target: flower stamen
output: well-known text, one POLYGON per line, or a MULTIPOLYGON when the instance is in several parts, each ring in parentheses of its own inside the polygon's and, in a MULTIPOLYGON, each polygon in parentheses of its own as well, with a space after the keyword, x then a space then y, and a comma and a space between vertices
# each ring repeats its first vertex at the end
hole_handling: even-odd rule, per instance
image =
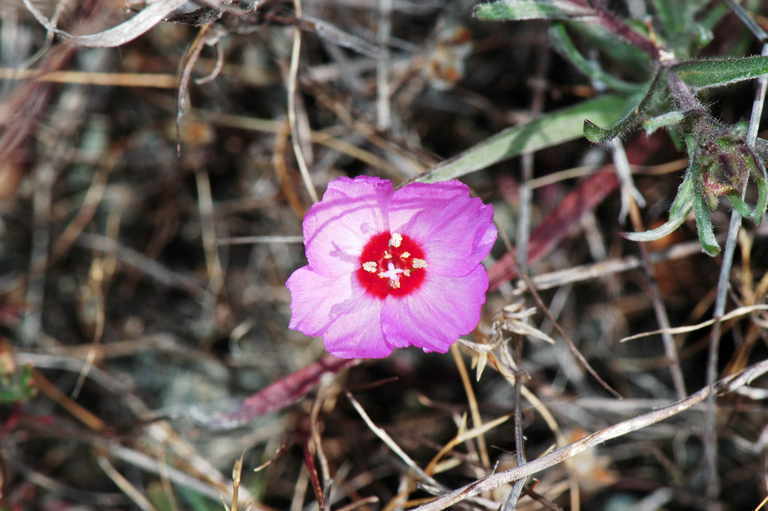
POLYGON ((357 273, 358 280, 368 294, 384 300, 387 296, 403 297, 408 295, 420 287, 424 281, 427 267, 426 255, 420 243, 404 234, 385 231, 372 236, 364 247, 359 260, 361 266, 357 273))
POLYGON ((398 268, 391 262, 388 263, 387 271, 378 273, 379 278, 386 278, 390 280, 390 286, 394 288, 399 288, 400 286, 399 282, 400 278, 399 275, 404 273, 405 270, 398 268))

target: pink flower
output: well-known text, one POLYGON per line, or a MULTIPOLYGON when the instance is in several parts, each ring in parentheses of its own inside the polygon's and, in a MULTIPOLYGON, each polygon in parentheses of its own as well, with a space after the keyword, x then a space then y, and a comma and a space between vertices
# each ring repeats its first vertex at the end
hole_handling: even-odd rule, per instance
POLYGON ((388 356, 394 348, 417 346, 424 350, 444 353, 457 338, 472 331, 478 323, 488 284, 487 272, 480 262, 489 252, 496 238, 496 229, 492 221, 492 207, 469 195, 469 187, 455 180, 434 184, 414 183, 395 191, 389 181, 374 177, 362 176, 354 179, 340 178, 330 182, 322 200, 311 208, 304 219, 303 228, 306 255, 309 264, 296 270, 286 282, 291 294, 291 328, 310 336, 322 337, 328 352, 341 358, 376 358, 388 356))

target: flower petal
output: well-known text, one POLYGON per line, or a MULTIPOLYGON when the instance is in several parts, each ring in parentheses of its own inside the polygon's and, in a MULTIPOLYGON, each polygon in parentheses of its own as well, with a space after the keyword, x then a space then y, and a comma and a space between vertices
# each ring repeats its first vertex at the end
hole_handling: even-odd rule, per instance
POLYGON ((386 300, 381 317, 383 331, 388 343, 396 347, 409 346, 421 347, 425 351, 434 351, 444 353, 457 338, 472 331, 478 323, 488 284, 487 272, 480 264, 472 271, 463 277, 449 277, 429 273, 422 287, 416 293, 398 299, 391 297, 386 300))
POLYGON ((469 333, 478 323, 488 284, 487 274, 481 263, 495 241, 496 231, 492 221, 492 208, 471 197, 467 186, 456 180, 434 184, 414 183, 394 192, 388 180, 364 176, 355 179, 341 178, 329 183, 322 201, 311 208, 304 220, 305 249, 310 264, 293 272, 287 283, 291 296, 291 327, 312 336, 322 336, 328 353, 345 358, 374 358, 388 356, 394 348, 416 346, 428 351, 444 352, 459 336, 469 333), (400 244, 411 237, 425 255, 410 256, 411 248, 398 256, 406 260, 411 256, 415 268, 424 268, 425 280, 409 293, 392 293, 382 299, 367 292, 357 277, 363 248, 372 236, 387 231, 391 233, 392 253, 384 252, 382 256, 392 258, 400 244))
POLYGON ((421 243, 426 253, 428 271, 447 276, 461 276, 473 271, 488 254, 496 238, 497 232, 492 218, 493 212, 491 205, 484 205, 480 199, 472 198, 466 195, 450 198, 437 213, 432 209, 425 210, 417 214, 400 230, 421 243))
POLYGON ((411 219, 416 214, 425 210, 439 211, 455 197, 469 197, 469 188, 459 180, 450 180, 445 182, 435 183, 412 183, 394 192, 392 199, 388 206, 388 219, 392 232, 399 232, 411 219))
POLYGON ((371 176, 359 176, 354 178, 342 177, 335 179, 328 183, 325 193, 323 194, 322 201, 328 201, 342 199, 354 199, 362 196, 371 195, 390 196, 393 191, 391 181, 380 178, 371 176))
POLYGON ((300 331, 309 336, 320 336, 340 314, 344 312, 342 305, 353 297, 353 275, 330 277, 322 275, 314 271, 307 265, 295 270, 286 283, 291 295, 291 316, 289 328, 300 331))
POLYGON ((387 222, 383 210, 391 194, 391 184, 387 181, 367 176, 353 179, 341 178, 330 183, 322 201, 312 206, 304 218, 303 231, 307 257, 310 265, 316 272, 328 276, 336 276, 350 273, 356 269, 359 264, 359 257, 364 245, 373 234, 387 230, 387 222))
POLYGON ((342 358, 382 358, 388 356, 394 347, 388 344, 382 331, 381 314, 384 301, 370 297, 362 293, 354 302, 354 308, 336 318, 323 335, 326 350, 333 355, 342 358))
POLYGON ((329 277, 317 273, 307 266, 298 269, 291 275, 286 284, 291 294, 291 318, 289 327, 310 336, 323 337, 326 349, 329 353, 342 358, 379 358, 388 356, 394 348, 387 343, 381 328, 380 314, 384 301, 367 296, 352 274, 339 277, 329 277))

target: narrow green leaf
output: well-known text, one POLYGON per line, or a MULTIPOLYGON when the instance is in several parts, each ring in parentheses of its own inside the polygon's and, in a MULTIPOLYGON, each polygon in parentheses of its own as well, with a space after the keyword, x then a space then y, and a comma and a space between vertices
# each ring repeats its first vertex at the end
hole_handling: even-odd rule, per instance
POLYGON ((765 141, 757 137, 754 148, 747 154, 743 154, 743 162, 746 166, 751 177, 755 180, 758 197, 754 209, 744 208, 741 203, 745 202, 736 193, 732 199, 729 195, 728 198, 732 205, 741 215, 750 219, 754 222, 759 225, 761 222, 768 206, 768 182, 766 179, 766 169, 764 163, 765 155, 761 148, 765 141), (750 210, 746 215, 742 210, 750 210))
POLYGON ((586 59, 576 47, 571 39, 565 26, 561 23, 556 23, 550 28, 549 32, 550 40, 553 46, 579 70, 594 82, 601 83, 611 89, 621 92, 634 93, 638 92, 640 85, 629 83, 614 77, 610 74, 603 71, 597 62, 586 59))
POLYGON ((687 10, 684 4, 678 0, 653 0, 653 4, 658 18, 665 32, 668 36, 680 33, 685 31, 687 27, 689 18, 687 10))
MULTIPOLYGON (((605 129, 601 128, 591 121, 585 118, 583 126, 583 134, 586 139, 593 143, 600 143, 619 135, 622 130, 613 128, 605 129)), ((622 125, 621 121, 615 126, 617 127, 622 125)))
POLYGON ((646 53, 600 25, 596 23, 592 23, 576 21, 568 23, 569 27, 579 34, 585 41, 585 47, 594 48, 603 53, 623 69, 634 69, 634 74, 642 79, 650 75, 652 69, 650 59, 646 53))
POLYGON ((768 207, 768 181, 761 177, 757 177, 757 183, 758 199, 754 209, 752 220, 759 225, 762 221, 768 207))
MULTIPOLYGON (((622 233, 626 239, 643 242, 648 241, 654 241, 670 234, 680 227, 685 221, 693 206, 694 197, 693 176, 694 172, 688 171, 683 181, 679 187, 677 194, 670 208, 668 221, 657 228, 642 232, 622 233)), ((691 165, 696 165, 694 160, 691 165)))
POLYGON ((725 196, 733 208, 743 217, 753 219, 755 211, 737 194, 732 193, 725 196))
POLYGON ((589 16, 594 14, 592 10, 572 3, 565 0, 496 0, 496 1, 477 5, 473 12, 473 16, 484 21, 508 21, 542 19, 558 19, 565 20, 577 17, 589 16))
POLYGON ((676 217, 672 217, 664 224, 654 229, 640 232, 634 232, 622 233, 623 237, 632 241, 644 242, 657 240, 670 234, 679 228, 685 221, 688 213, 694 204, 692 200, 685 204, 686 208, 681 211, 682 214, 676 217))
MULTIPOLYGON (((695 54, 698 49, 706 45, 713 37, 710 27, 698 22, 695 13, 702 8, 702 3, 695 0, 653 0, 654 9, 662 29, 661 33, 666 47, 671 50, 680 59, 684 60, 695 54)), ((708 11, 717 10, 714 6, 709 6, 708 11)))
POLYGON ((693 173, 687 172, 685 177, 679 188, 676 196, 669 210, 670 217, 675 218, 679 216, 686 216, 692 207, 694 192, 693 173))
MULTIPOLYGON (((754 209, 753 220, 758 226, 761 223, 768 207, 768 173, 764 164, 765 158, 758 153, 750 161, 754 164, 750 166, 750 174, 755 179, 758 194, 758 198, 754 209)), ((762 141, 762 139, 758 138, 756 142, 762 141)))
POLYGON ((724 58, 690 61, 675 65, 672 69, 684 82, 693 87, 699 89, 722 86, 737 82, 754 78, 768 73, 768 56, 751 56, 740 58, 724 58))
POLYGON ((720 252, 720 247, 715 236, 711 220, 711 212, 706 203, 705 199, 701 193, 696 192, 693 203, 696 220, 697 230, 700 243, 704 252, 711 256, 717 256, 720 252))
POLYGON ((676 125, 684 120, 684 114, 679 111, 672 111, 649 119, 643 122, 643 127, 647 135, 650 135, 660 128, 676 125))
POLYGON ((623 96, 608 94, 556 111, 545 114, 531 122, 508 128, 486 139, 456 156, 441 163, 426 173, 418 177, 416 181, 429 182, 438 182, 462 176, 516 156, 533 152, 578 138, 582 135, 582 126, 585 118, 589 117, 603 123, 609 124, 616 120, 626 108, 628 99, 623 96))
POLYGON ((664 80, 659 79, 663 72, 659 72, 654 76, 653 80, 649 81, 641 91, 630 97, 629 104, 634 105, 626 111, 622 118, 608 128, 601 128, 597 124, 590 120, 585 120, 583 127, 584 136, 590 141, 594 143, 601 143, 616 137, 620 137, 640 124, 644 118, 651 114, 658 102, 657 98, 661 95, 662 90, 666 90, 666 85, 664 80))

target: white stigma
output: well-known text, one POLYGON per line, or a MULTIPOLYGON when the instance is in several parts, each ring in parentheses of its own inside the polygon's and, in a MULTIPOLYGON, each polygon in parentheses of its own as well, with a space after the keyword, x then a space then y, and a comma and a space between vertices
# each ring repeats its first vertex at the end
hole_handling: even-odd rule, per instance
POLYGON ((400 274, 405 274, 407 271, 396 267, 392 262, 388 263, 387 271, 378 273, 379 278, 385 278, 389 279, 390 287, 395 288, 400 288, 400 274))

